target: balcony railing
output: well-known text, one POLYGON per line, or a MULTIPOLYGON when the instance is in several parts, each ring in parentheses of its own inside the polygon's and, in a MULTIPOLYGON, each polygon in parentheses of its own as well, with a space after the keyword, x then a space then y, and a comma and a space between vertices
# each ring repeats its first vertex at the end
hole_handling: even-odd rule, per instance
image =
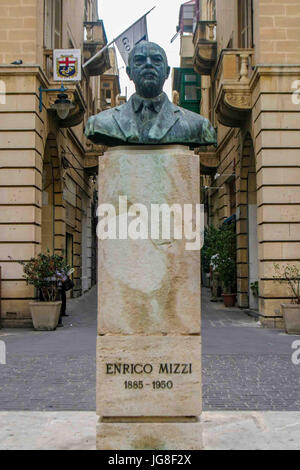
POLYGON ((193 39, 195 48, 194 61, 194 66, 196 71, 201 75, 210 75, 213 67, 216 61, 217 55, 216 28, 216 21, 199 21, 197 24, 193 39))
POLYGON ((214 77, 217 88, 216 112, 219 120, 223 125, 231 127, 240 127, 246 118, 251 108, 251 99, 250 82, 253 71, 252 64, 252 58, 254 53, 253 49, 225 49, 221 52, 214 77))

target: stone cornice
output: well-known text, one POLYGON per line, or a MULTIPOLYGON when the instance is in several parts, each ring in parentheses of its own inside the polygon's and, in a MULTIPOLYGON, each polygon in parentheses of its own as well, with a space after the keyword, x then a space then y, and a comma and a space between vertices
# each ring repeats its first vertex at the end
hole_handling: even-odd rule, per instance
POLYGON ((50 83, 47 77, 40 66, 40 65, 36 64, 28 65, 29 64, 15 65, 0 64, 0 76, 12 76, 16 75, 29 76, 37 76, 43 87, 48 88, 50 87, 50 83))
POLYGON ((300 64, 256 64, 252 75, 250 81, 249 85, 251 92, 258 81, 260 76, 277 76, 300 75, 300 64))

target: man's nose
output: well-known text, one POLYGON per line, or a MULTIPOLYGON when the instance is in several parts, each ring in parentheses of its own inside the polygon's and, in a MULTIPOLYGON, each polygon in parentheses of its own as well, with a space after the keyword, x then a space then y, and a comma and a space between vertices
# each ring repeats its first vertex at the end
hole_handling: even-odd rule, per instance
POLYGON ((150 57, 147 57, 146 62, 146 66, 153 66, 152 61, 150 57))

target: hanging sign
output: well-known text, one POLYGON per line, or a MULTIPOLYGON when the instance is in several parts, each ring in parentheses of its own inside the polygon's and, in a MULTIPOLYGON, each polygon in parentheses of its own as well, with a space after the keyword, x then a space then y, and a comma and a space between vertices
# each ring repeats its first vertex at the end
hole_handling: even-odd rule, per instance
POLYGON ((81 81, 81 49, 55 49, 53 52, 53 77, 54 81, 81 81))

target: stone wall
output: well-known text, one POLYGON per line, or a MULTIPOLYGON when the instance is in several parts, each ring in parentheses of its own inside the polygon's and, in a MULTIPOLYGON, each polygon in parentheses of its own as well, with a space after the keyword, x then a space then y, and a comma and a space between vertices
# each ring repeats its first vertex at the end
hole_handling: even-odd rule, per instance
MULTIPOLYGON (((289 263, 300 265, 300 246, 298 232, 300 217, 299 169, 300 127, 298 96, 293 98, 300 72, 300 51, 298 41, 300 33, 300 9, 298 0, 254 0, 254 51, 252 67, 249 72, 249 89, 251 93, 251 110, 238 128, 225 127, 216 121, 218 128, 218 143, 217 154, 219 161, 217 173, 222 176, 211 182, 211 186, 220 188, 209 191, 209 197, 211 222, 218 227, 230 215, 228 182, 234 173, 236 189, 237 273, 238 306, 248 308, 250 295, 249 282, 249 264, 253 261, 249 239, 249 205, 254 194, 249 194, 249 187, 256 182, 258 252, 259 270, 258 278, 260 295, 259 310, 264 325, 274 327, 282 327, 281 303, 291 301, 291 295, 286 285, 274 281, 274 262, 283 265, 289 263)), ((228 41, 232 38, 231 48, 236 48, 238 44, 237 2, 231 1, 216 0, 217 10, 217 23, 218 61, 222 49, 228 47, 228 41)), ((211 77, 205 79, 203 94, 201 113, 209 118, 209 111, 216 99, 216 89, 213 95, 210 88, 220 86, 216 82, 216 65, 212 70, 211 77)), ((237 90, 240 78, 236 78, 237 90)))

